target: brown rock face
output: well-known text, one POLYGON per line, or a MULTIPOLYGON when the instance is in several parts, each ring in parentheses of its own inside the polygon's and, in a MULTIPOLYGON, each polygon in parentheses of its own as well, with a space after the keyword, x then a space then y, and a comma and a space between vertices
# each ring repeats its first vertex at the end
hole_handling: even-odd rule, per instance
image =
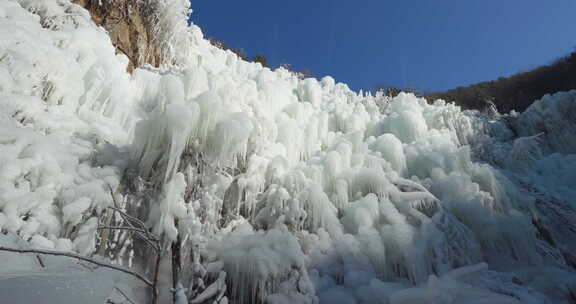
POLYGON ((111 39, 117 51, 126 55, 129 59, 128 71, 131 72, 133 69, 146 63, 158 67, 161 62, 161 51, 155 42, 151 30, 153 24, 150 5, 140 0, 73 0, 73 2, 82 6, 90 12, 91 16, 95 23, 105 28, 109 33, 111 39))

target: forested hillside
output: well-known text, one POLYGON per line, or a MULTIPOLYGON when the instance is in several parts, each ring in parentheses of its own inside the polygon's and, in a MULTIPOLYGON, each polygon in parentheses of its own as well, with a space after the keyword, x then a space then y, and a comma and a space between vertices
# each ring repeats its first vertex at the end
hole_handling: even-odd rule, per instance
POLYGON ((568 55, 558 59, 551 64, 541 66, 530 71, 519 73, 509 77, 501 77, 496 80, 484 82, 464 87, 460 87, 444 92, 438 92, 430 94, 426 97, 430 100, 439 99, 444 99, 448 101, 454 101, 459 105, 465 108, 476 109, 481 109, 485 107, 486 101, 490 100, 494 102, 499 110, 506 113, 512 110, 522 111, 528 107, 531 103, 547 94, 551 94, 560 91, 564 91, 576 89, 576 51, 568 55))

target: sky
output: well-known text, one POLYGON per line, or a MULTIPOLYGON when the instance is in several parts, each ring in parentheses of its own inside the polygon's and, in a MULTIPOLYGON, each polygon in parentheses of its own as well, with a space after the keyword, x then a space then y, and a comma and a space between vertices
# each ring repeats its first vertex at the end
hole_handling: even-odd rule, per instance
POLYGON ((264 55, 272 67, 287 63, 297 70, 310 69, 315 77, 332 76, 339 82, 347 83, 354 90, 374 88, 378 86, 408 87, 425 92, 440 91, 474 83, 508 76, 548 63, 576 49, 576 0, 365 0, 361 1, 339 0, 295 0, 285 1, 253 0, 245 1, 193 0, 191 21, 202 28, 205 37, 213 37, 223 41, 231 47, 242 49, 250 56, 264 55))

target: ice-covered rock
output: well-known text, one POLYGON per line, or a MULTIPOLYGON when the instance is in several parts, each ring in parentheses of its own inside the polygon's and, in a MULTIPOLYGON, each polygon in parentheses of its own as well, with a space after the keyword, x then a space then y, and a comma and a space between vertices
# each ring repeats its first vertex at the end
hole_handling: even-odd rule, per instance
POLYGON ((126 72, 127 58, 116 51, 105 31, 95 25, 86 11, 67 0, 5 0, 0 5, 0 231, 17 234, 35 247, 92 254, 98 246, 115 261, 149 270, 150 256, 145 243, 120 232, 106 237, 97 226, 130 222, 104 211, 113 205, 141 219, 161 239, 164 250, 174 241, 181 241, 183 268, 180 284, 191 288, 177 290, 180 299, 188 298, 191 302, 246 303, 402 303, 421 301, 441 303, 494 303, 537 302, 544 297, 567 302, 575 287, 570 279, 556 294, 545 281, 558 272, 573 274, 575 235, 572 222, 575 174, 574 91, 547 96, 519 115, 485 116, 442 101, 432 103, 405 92, 394 98, 354 92, 332 78, 306 79, 283 68, 273 70, 239 59, 234 53, 211 46, 196 25, 187 26, 188 1, 158 0, 150 12, 155 20, 150 31, 162 49, 162 66, 138 66, 131 75, 126 72), (510 274, 497 277, 511 284, 517 274, 528 285, 502 289, 486 283, 487 273, 510 274), (458 279, 459 274, 468 276, 465 284, 458 279))

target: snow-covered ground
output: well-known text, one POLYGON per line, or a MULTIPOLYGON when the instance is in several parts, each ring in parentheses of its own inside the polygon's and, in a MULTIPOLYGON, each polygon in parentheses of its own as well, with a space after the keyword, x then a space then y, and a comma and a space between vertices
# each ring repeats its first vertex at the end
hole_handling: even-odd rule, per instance
MULTIPOLYGON (((122 234, 113 234, 107 246, 100 244, 103 235, 97 228, 118 220, 106 210, 116 201, 129 213, 146 221, 152 232, 161 237, 167 251, 178 235, 183 245, 183 270, 179 297, 195 303, 468 303, 570 303, 576 296, 576 212, 576 90, 543 97, 523 113, 504 115, 466 111, 440 100, 432 104, 405 93, 393 98, 356 93, 331 78, 304 79, 282 68, 274 70, 240 60, 235 54, 212 47, 197 26, 186 26, 186 0, 156 0, 156 37, 163 47, 166 65, 159 68, 145 66, 127 74, 127 57, 117 54, 105 30, 94 25, 87 11, 67 0, 4 0, 0 2, 0 229, 4 234, 1 246, 42 248, 97 256, 149 273, 150 256, 122 234)), ((35 256, 0 252, 1 260, 14 259, 15 263, 0 263, 0 303, 103 303, 111 297, 118 303, 126 300, 113 292, 115 286, 123 290, 137 289, 136 283, 101 269, 90 270, 64 258, 47 258, 51 267, 40 269, 35 256)), ((163 302, 171 301, 168 287, 163 288, 163 302)), ((167 281, 171 274, 167 268, 159 274, 167 281)), ((126 291, 130 297, 139 297, 139 292, 126 291)))

